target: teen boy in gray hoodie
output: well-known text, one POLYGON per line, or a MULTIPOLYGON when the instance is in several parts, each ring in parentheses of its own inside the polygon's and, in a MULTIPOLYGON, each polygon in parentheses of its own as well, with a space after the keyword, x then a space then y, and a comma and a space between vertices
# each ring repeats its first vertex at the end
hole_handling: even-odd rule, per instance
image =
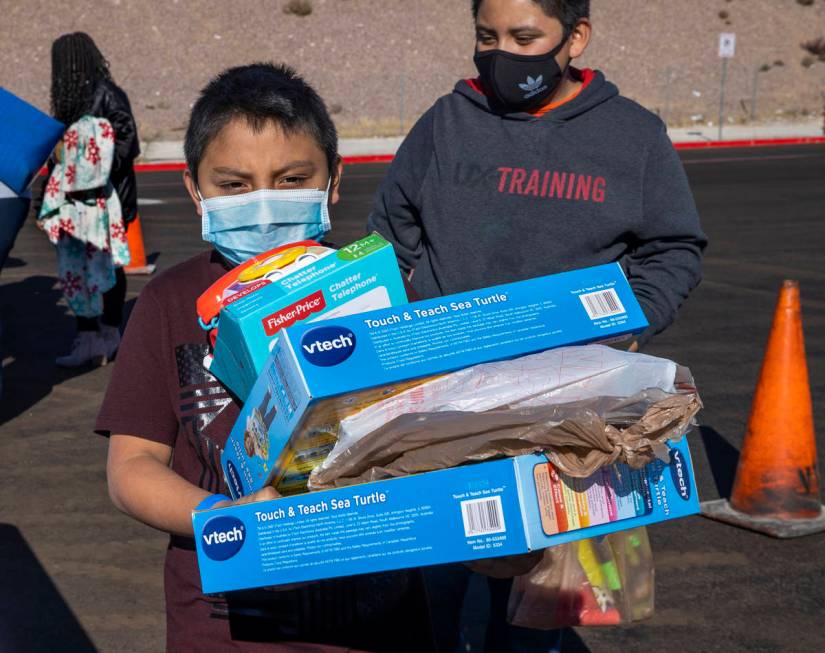
POLYGON ((651 325, 641 339, 642 343, 672 323, 682 302, 699 282, 701 255, 706 242, 683 168, 660 118, 620 94, 600 71, 571 68, 570 61, 582 55, 590 39, 589 0, 471 0, 477 33, 475 61, 480 77, 458 82, 452 93, 439 99, 419 120, 401 146, 376 197, 368 226, 393 242, 401 265, 422 299, 619 260, 651 325))
MULTIPOLYGON (((400 148, 375 199, 368 225, 394 244, 400 264, 420 296, 427 298, 616 261, 620 262, 651 325, 631 348, 635 349, 672 323, 680 306, 700 280, 701 257, 706 243, 683 167, 667 135, 663 121, 626 97, 598 71, 572 68, 571 62, 583 54, 591 37, 588 0, 470 0, 476 28, 475 61, 480 77, 458 82, 452 93, 439 99, 418 121, 400 148)), ((485 651, 555 652, 561 649, 560 634, 507 626, 505 617, 510 577, 526 572, 535 560, 493 560, 473 568, 490 576, 491 604, 485 651)), ((443 649, 452 650, 458 637, 458 619, 467 578, 460 566, 429 573, 436 630, 443 649)))

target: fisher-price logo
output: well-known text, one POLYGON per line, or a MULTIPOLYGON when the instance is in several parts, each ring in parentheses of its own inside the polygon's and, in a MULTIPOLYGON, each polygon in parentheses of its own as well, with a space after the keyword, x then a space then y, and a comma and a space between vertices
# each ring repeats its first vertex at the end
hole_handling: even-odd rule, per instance
POLYGON ((305 333, 300 341, 303 354, 307 361, 316 366, 327 367, 333 366, 341 363, 350 357, 354 351, 356 339, 354 334, 351 330, 338 326, 323 326, 311 330, 305 333))
POLYGON ((320 290, 262 319, 262 323, 267 336, 273 336, 279 331, 290 326, 296 322, 307 318, 313 313, 321 312, 326 309, 326 304, 323 292, 320 290))
POLYGON ((217 516, 207 521, 202 532, 202 548, 208 557, 216 561, 224 561, 236 555, 243 545, 246 535, 245 525, 237 518, 229 516, 217 516))

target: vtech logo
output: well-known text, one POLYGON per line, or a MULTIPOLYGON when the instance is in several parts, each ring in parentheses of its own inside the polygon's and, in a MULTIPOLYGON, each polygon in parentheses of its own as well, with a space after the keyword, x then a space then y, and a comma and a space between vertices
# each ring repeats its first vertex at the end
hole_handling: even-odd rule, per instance
POLYGON ((691 484, 687 469, 687 464, 681 452, 676 449, 672 449, 670 456, 670 470, 673 483, 681 498, 686 501, 690 499, 691 493, 691 484))
POLYGON ((224 561, 237 554, 243 545, 246 538, 246 527, 239 519, 229 516, 216 516, 206 522, 201 533, 203 550, 209 558, 218 561, 224 561))
POLYGON ((307 361, 316 366, 328 367, 340 364, 351 356, 355 349, 356 339, 354 334, 351 330, 338 326, 324 326, 307 331, 301 339, 302 352, 307 361))

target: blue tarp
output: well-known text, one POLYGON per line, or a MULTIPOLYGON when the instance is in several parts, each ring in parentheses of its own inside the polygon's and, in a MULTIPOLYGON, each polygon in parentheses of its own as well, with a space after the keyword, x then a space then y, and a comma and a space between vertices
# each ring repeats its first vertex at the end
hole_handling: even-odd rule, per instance
POLYGON ((64 125, 8 91, 0 86, 0 181, 19 194, 27 188, 61 137, 65 129, 64 125))

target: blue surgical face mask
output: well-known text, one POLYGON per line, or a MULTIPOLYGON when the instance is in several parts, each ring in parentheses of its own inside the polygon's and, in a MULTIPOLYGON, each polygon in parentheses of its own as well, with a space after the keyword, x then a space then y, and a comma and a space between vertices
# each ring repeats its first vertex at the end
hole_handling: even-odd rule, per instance
POLYGON ((315 189, 275 190, 266 189, 235 195, 221 196, 205 199, 199 196, 202 214, 202 238, 210 243, 230 262, 237 265, 254 256, 284 244, 305 240, 318 240, 331 229, 328 207, 329 182, 325 191, 315 189))

